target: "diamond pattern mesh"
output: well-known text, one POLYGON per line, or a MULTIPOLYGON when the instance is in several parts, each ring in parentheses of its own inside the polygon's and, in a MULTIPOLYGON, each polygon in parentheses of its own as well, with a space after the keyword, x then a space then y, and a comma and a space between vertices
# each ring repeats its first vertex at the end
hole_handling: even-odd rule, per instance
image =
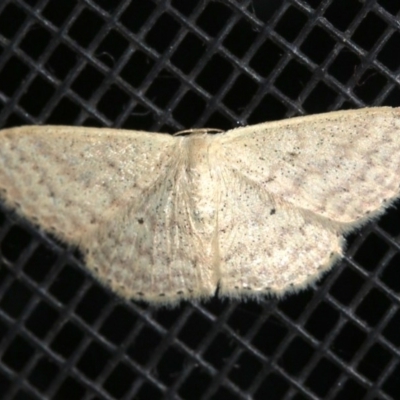
MULTIPOLYGON (((2 207, 0 211, 0 395, 2 399, 291 399, 400 399, 400 211, 394 206, 375 224, 371 224, 350 237, 346 258, 315 287, 279 302, 274 299, 243 303, 214 300, 197 305, 188 302, 172 310, 154 310, 143 304, 123 302, 96 282, 82 267, 80 255, 2 207)), ((390 0, 362 1, 336 0, 189 0, 2 0, 0 4, 0 127, 30 124, 58 124, 118 127, 168 132, 204 126, 224 129, 297 115, 373 105, 400 105, 399 75, 400 61, 400 2, 390 0)))

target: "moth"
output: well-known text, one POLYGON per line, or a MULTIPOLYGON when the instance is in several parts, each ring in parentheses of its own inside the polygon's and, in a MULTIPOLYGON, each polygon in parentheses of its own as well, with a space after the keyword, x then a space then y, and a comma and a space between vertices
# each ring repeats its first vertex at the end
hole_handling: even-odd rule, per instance
POLYGON ((305 287, 319 278, 343 255, 343 235, 382 213, 399 195, 400 173, 400 108, 381 107, 328 113, 242 127, 217 134, 196 130, 185 136, 124 130, 60 126, 27 126, 0 131, 0 196, 5 205, 70 245, 82 249, 88 269, 102 282, 124 298, 171 305, 183 300, 207 299, 215 294, 231 298, 243 298, 271 294, 279 296, 305 287))

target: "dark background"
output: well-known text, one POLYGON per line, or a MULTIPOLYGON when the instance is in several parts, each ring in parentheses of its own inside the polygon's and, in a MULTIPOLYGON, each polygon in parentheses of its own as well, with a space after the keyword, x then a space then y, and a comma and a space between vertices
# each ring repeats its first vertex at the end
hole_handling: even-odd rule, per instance
MULTIPOLYGON (((185 303, 171 310, 154 310, 144 304, 123 302, 95 281, 82 267, 81 256, 4 208, 0 209, 0 399, 252 399, 400 399, 400 201, 382 217, 350 236, 346 256, 318 285, 282 301, 271 299, 242 303, 214 299, 200 305, 185 303)), ((203 126, 227 129, 241 125, 333 110, 383 105, 400 106, 400 2, 388 0, 195 1, 191 0, 1 0, 0 5, 0 127, 34 124, 57 124, 118 127, 169 132, 203 126)))

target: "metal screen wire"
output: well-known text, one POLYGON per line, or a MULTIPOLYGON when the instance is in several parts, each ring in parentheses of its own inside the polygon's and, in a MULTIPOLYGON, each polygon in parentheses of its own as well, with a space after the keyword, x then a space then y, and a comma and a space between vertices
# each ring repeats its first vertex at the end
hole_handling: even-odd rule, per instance
MULTIPOLYGON (((199 304, 183 303, 178 308, 155 310, 144 304, 119 300, 85 270, 81 255, 2 206, 0 212, 0 399, 299 399, 400 399, 400 202, 379 219, 349 237, 346 257, 314 287, 279 301, 270 297, 259 301, 239 302, 215 299, 199 304)), ((139 130, 172 132, 195 127, 229 128, 304 114, 381 105, 400 106, 400 31, 399 18, 400 2, 388 0, 365 1, 333 0, 242 1, 182 0, 4 0, 0 2, 0 128, 30 124, 52 124, 118 127, 139 130)))

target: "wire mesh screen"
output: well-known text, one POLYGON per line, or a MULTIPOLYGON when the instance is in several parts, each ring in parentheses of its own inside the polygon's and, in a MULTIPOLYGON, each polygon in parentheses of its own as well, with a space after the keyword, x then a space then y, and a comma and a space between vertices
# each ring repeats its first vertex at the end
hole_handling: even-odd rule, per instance
MULTIPOLYGON (((122 301, 97 282, 84 268, 81 255, 3 207, 0 211, 0 398, 5 399, 269 399, 400 399, 400 213, 396 205, 377 221, 349 237, 346 257, 314 287, 280 301, 271 298, 242 302, 215 299, 197 304, 186 302, 173 309, 154 309, 144 304, 122 301)), ((103 126, 170 132, 203 126, 224 129, 298 115, 371 105, 400 105, 400 47, 399 2, 388 0, 365 1, 333 0, 242 1, 182 0, 3 0, 0 4, 0 127, 36 124, 103 126)))

